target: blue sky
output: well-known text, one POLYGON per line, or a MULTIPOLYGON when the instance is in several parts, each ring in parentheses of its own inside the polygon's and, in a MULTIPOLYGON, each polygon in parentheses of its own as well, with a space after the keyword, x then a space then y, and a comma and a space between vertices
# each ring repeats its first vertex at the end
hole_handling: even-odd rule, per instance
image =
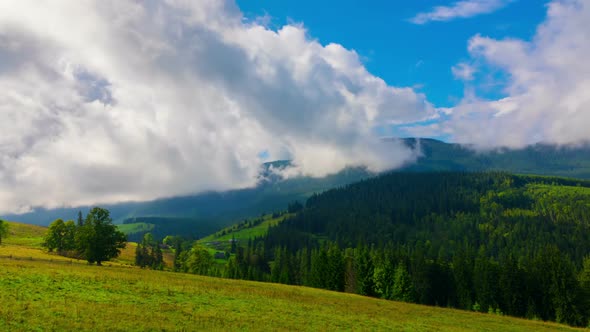
MULTIPOLYGON (((333 1, 301 0, 237 0, 238 5, 248 20, 267 15, 272 28, 279 28, 283 25, 294 22, 303 24, 311 37, 323 44, 338 43, 349 49, 354 49, 362 58, 368 70, 373 74, 382 78, 390 85, 414 87, 426 94, 429 101, 437 107, 452 107, 463 97, 464 87, 462 82, 454 78, 451 68, 458 63, 468 59, 467 41, 477 33, 495 39, 513 38, 530 40, 535 33, 536 28, 546 17, 546 1, 530 0, 509 0, 507 5, 492 13, 478 15, 470 18, 459 18, 442 22, 435 21, 424 24, 412 24, 409 19, 422 12, 427 12, 436 6, 452 6, 456 1, 436 1, 430 0, 408 1, 343 0, 333 1)), ((476 83, 478 95, 495 99, 503 96, 502 86, 476 83)))

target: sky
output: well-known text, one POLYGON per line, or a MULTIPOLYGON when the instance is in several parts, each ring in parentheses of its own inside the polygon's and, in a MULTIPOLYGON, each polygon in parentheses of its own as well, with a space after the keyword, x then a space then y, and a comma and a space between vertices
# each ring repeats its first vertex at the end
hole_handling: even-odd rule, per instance
MULTIPOLYGON (((451 7, 455 2, 426 0, 414 1, 348 0, 336 1, 290 0, 281 1, 261 0, 239 0, 238 4, 248 20, 255 20, 266 16, 269 27, 276 28, 289 23, 303 25, 311 37, 322 43, 337 43, 357 52, 366 68, 373 74, 383 79, 390 85, 413 87, 426 93, 429 100, 438 107, 451 107, 464 96, 464 86, 460 80, 455 79, 451 68, 461 61, 469 58, 467 43, 470 38, 478 34, 498 39, 509 38, 530 39, 534 34, 537 26, 545 19, 547 1, 533 0, 507 1, 471 1, 463 3, 489 3, 488 10, 465 17, 458 16, 447 20, 428 20, 424 14, 432 13, 437 5, 451 7), (422 14, 425 19, 417 24, 410 21, 422 14)), ((481 88, 480 92, 490 96, 500 96, 501 92, 481 88)))
POLYGON ((325 176, 349 166, 365 166, 376 173, 413 162, 421 153, 383 137, 431 137, 468 145, 474 149, 519 148, 539 142, 563 146, 586 144, 590 138, 590 62, 586 61, 590 53, 590 0, 337 1, 203 0, 24 0, 0 4, 0 213, 26 212, 37 207, 56 207, 143 200, 208 191, 250 187, 257 183, 261 162, 289 158, 296 166, 282 172, 282 176, 325 176))

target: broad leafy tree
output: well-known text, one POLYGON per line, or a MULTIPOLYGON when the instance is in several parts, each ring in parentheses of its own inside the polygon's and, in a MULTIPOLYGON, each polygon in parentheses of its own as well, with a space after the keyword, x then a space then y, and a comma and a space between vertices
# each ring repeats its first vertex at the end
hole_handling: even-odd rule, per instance
POLYGON ((76 229, 76 225, 72 220, 65 222, 61 219, 57 219, 50 225, 46 235, 44 244, 50 252, 55 250, 59 253, 63 253, 67 251, 71 251, 76 249, 75 237, 76 229))
POLYGON ((186 254, 186 258, 184 267, 184 271, 187 272, 197 274, 206 274, 210 269, 214 263, 212 256, 207 249, 201 246, 196 245, 189 251, 183 253, 186 254))
POLYGON ((99 266, 102 262, 118 256, 121 249, 125 247, 126 243, 126 237, 124 233, 120 232, 112 222, 109 211, 103 208, 95 207, 88 214, 83 226, 78 227, 77 235, 76 239, 78 248, 85 259, 91 264, 96 262, 99 266))

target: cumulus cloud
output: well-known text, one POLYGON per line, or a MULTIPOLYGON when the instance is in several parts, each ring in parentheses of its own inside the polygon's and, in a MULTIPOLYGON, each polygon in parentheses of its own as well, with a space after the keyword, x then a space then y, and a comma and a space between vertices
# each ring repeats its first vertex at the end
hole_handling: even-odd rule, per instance
POLYGON ((431 117, 434 111, 423 95, 409 88, 392 87, 368 72, 355 52, 337 44, 323 45, 309 37, 301 25, 288 25, 274 31, 256 22, 246 22, 234 1, 208 0, 201 1, 167 0, 156 1, 104 0, 89 1, 24 0, 0 3, 0 193, 0 212, 23 212, 34 206, 49 207, 146 199, 204 191, 247 187, 255 184, 263 150, 270 159, 293 159, 296 174, 322 176, 349 166, 365 165, 374 172, 397 166, 415 157, 414 153, 400 144, 382 143, 375 133, 379 126, 417 121, 431 117))
POLYGON ((417 24, 425 24, 432 21, 449 21, 461 18, 468 18, 480 15, 494 12, 504 7, 514 0, 464 0, 462 1, 458 1, 449 6, 436 6, 431 11, 420 13, 410 19, 410 22, 417 24))
POLYGON ((475 68, 469 64, 465 63, 460 63, 455 66, 452 67, 452 72, 455 78, 466 81, 474 80, 473 79, 475 72, 475 68))
MULTIPOLYGON (((590 139, 590 92, 590 64, 587 60, 590 55, 590 30, 587 25, 590 18, 590 2, 586 0, 573 0, 571 1, 553 1, 548 6, 548 13, 546 21, 540 25, 531 41, 512 39, 497 40, 478 35, 469 40, 468 49, 475 63, 479 64, 479 71, 498 70, 506 74, 504 97, 498 100, 488 100, 473 94, 468 95, 460 104, 453 108, 449 121, 445 125, 445 129, 457 142, 474 143, 483 148, 503 146, 516 148, 539 142, 563 145, 587 143, 590 139)), ((470 88, 477 87, 477 82, 473 82, 470 88)))

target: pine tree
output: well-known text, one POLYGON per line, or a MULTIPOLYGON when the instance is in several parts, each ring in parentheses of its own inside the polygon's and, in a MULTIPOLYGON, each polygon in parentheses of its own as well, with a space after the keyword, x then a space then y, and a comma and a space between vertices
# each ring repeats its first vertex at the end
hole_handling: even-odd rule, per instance
POLYGON ((146 266, 145 265, 144 262, 145 260, 143 252, 143 246, 141 242, 137 244, 135 252, 135 265, 142 267, 146 266))
POLYGON ((162 270, 164 265, 163 260, 163 253, 159 243, 155 242, 155 250, 154 259, 152 265, 152 269, 158 270, 162 270))
POLYGON ((344 260, 341 251, 336 244, 331 244, 327 251, 327 270, 325 271, 325 275, 326 281, 325 288, 336 291, 344 291, 344 260))
POLYGON ((476 301, 480 306, 482 312, 486 312, 499 307, 495 298, 498 292, 496 288, 498 283, 495 266, 488 258, 486 254, 485 247, 481 246, 478 252, 478 255, 475 260, 473 276, 476 301))
POLYGON ((452 263, 453 273, 455 284, 457 303, 458 307, 467 310, 471 310, 473 302, 472 297, 473 288, 472 285, 472 280, 473 269, 468 247, 461 246, 459 252, 454 255, 452 263))
POLYGON ((237 245, 235 237, 235 235, 232 235, 231 243, 231 247, 230 252, 235 254, 236 252, 237 245))
POLYGON ((392 299, 400 301, 408 302, 412 302, 415 298, 414 291, 414 287, 412 281, 404 263, 400 262, 395 269, 393 289, 392 290, 392 299))
POLYGON ((356 250, 355 261, 355 266, 357 273, 357 290, 358 294, 369 296, 373 296, 374 294, 373 290, 374 286, 373 276, 374 270, 373 262, 369 251, 367 247, 363 246, 356 250))
POLYGON ((163 267, 163 255, 160 246, 159 242, 155 241, 151 233, 146 233, 140 243, 138 243, 136 250, 136 265, 142 267, 149 267, 152 269, 161 270, 163 267))
POLYGON ((581 303, 584 309, 584 313, 583 313, 585 317, 590 317, 590 256, 587 256, 583 262, 583 266, 578 278, 580 286, 581 292, 581 296, 582 298, 581 303))
POLYGON ((84 221, 82 212, 80 210, 78 213, 77 226, 80 227, 84 225, 84 221))

